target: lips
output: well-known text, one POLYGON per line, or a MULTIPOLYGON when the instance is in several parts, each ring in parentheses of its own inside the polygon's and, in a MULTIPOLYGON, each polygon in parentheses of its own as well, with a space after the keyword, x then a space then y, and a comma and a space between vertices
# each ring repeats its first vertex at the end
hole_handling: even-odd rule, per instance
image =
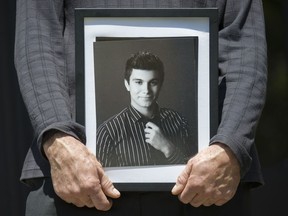
POLYGON ((139 97, 140 99, 147 100, 152 100, 152 97, 139 97))

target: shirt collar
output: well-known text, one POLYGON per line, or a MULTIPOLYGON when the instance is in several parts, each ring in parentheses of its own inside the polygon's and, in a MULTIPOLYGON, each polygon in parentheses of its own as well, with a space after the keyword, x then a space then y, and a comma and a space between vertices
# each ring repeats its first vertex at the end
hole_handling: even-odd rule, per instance
MULTIPOLYGON (((131 105, 128 107, 129 113, 133 122, 139 121, 143 120, 141 121, 147 122, 151 120, 145 117, 131 105)), ((156 119, 157 122, 160 118, 160 112, 158 104, 157 103, 156 111, 152 120, 152 121, 156 119)))
POLYGON ((139 113, 141 112, 139 112, 131 105, 128 107, 129 113, 133 122, 139 121, 142 117, 143 116, 139 113))

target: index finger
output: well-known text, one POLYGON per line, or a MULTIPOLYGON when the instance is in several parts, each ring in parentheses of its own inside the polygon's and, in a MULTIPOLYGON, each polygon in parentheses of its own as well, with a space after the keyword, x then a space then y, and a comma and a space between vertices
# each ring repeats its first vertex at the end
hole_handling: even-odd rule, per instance
POLYGON ((94 194, 90 195, 90 197, 96 209, 100 210, 101 211, 108 211, 112 206, 112 201, 107 198, 104 194, 105 193, 96 193, 98 194, 94 194))
POLYGON ((109 179, 107 175, 103 174, 102 179, 101 177, 101 182, 102 190, 106 196, 113 198, 118 198, 120 197, 120 193, 114 186, 110 179, 109 179))
POLYGON ((148 122, 147 124, 146 122, 146 127, 150 127, 151 128, 157 127, 157 125, 152 122, 148 122))
POLYGON ((185 167, 184 169, 178 177, 175 185, 172 189, 172 194, 175 195, 179 195, 184 189, 188 181, 188 179, 192 169, 192 163, 191 165, 188 161, 188 163, 185 167))
POLYGON ((113 184, 112 183, 108 177, 104 172, 101 165, 98 161, 96 161, 98 166, 97 173, 98 171, 98 177, 99 177, 97 185, 95 185, 94 190, 93 192, 89 194, 92 201, 95 207, 99 210, 105 211, 109 210, 112 206, 112 200, 107 197, 116 198, 120 197, 120 192, 114 188, 113 184))
POLYGON ((96 192, 89 195, 96 209, 103 211, 108 211, 112 206, 112 200, 108 199, 100 187, 100 188, 96 190, 96 192))

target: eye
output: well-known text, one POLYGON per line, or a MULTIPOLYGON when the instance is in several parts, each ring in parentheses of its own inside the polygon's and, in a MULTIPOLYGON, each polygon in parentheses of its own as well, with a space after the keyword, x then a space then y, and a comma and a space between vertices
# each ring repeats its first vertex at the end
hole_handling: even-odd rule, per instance
POLYGON ((155 79, 156 80, 152 80, 150 83, 151 86, 157 86, 159 83, 159 81, 155 79))
POLYGON ((142 85, 143 83, 143 81, 141 80, 135 80, 134 82, 139 85, 142 85))

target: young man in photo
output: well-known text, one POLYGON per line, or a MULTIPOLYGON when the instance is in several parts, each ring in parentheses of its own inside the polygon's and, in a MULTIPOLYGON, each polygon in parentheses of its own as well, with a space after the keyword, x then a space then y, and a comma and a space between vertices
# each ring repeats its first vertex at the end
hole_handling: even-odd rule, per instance
POLYGON ((164 67, 163 63, 158 56, 150 52, 144 51, 140 51, 129 58, 126 63, 125 76, 125 86, 130 95, 130 105, 123 110, 106 121, 98 127, 97 133, 96 156, 103 166, 139 166, 152 165, 175 164, 185 164, 191 156, 197 152, 197 143, 193 143, 191 137, 191 131, 187 122, 179 113, 171 109, 161 108, 157 102, 164 79, 164 67))

